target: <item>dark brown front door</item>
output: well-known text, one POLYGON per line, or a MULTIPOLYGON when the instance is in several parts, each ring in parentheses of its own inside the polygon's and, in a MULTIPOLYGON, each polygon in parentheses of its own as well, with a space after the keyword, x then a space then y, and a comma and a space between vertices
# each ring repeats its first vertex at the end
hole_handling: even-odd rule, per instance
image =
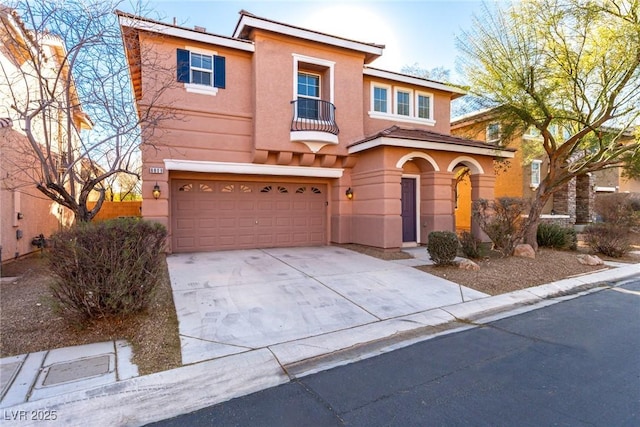
POLYGON ((416 180, 412 178, 402 178, 401 183, 402 191, 401 196, 402 214, 402 222, 403 242, 416 242, 416 180))

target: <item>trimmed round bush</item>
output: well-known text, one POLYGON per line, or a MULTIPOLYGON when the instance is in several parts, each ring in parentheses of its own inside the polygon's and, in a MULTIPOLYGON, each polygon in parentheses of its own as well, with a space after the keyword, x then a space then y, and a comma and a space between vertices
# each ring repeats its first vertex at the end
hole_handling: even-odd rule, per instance
POLYGON ((458 239, 455 233, 448 231, 436 231, 429 233, 428 238, 427 250, 430 256, 430 259, 437 265, 448 265, 453 264, 456 256, 459 245, 458 239))
POLYGON ((88 319, 115 316, 124 316, 144 310, 148 305, 163 273, 164 244, 167 234, 165 227, 159 224, 131 218, 124 218, 95 223, 81 223, 52 237, 53 244, 48 261, 55 280, 51 287, 56 308, 63 313, 75 315, 83 319, 88 319))

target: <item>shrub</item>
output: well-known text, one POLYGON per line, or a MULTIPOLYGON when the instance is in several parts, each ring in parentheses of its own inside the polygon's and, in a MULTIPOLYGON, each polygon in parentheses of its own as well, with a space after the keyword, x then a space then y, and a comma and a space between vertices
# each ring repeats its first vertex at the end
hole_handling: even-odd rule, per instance
POLYGON ((428 238, 427 250, 430 256, 430 259, 437 265, 446 265, 453 264, 456 256, 459 245, 458 239, 455 233, 448 231, 436 231, 429 233, 428 238))
POLYGON ((54 302, 58 310, 78 316, 83 319, 97 318, 111 316, 123 316, 140 311, 146 308, 152 296, 163 269, 163 248, 167 230, 161 225, 136 219, 126 218, 106 221, 98 223, 83 223, 53 236, 53 245, 49 258, 49 265, 56 279, 51 286, 54 302))
POLYGON ((612 193, 610 194, 600 194, 596 196, 595 209, 594 209, 599 221, 611 224, 630 227, 636 226, 640 224, 640 198, 636 195, 628 193, 612 193))
POLYGON ((478 239, 469 232, 465 231, 460 233, 459 240, 462 252, 467 257, 471 259, 477 259, 481 257, 481 245, 482 243, 480 239, 478 239))
POLYGON ((567 249, 577 250, 577 234, 573 228, 564 227, 558 224, 550 223, 539 223, 537 231, 537 242, 539 246, 564 249, 569 248, 567 249))
POLYGON ((630 228, 614 224, 594 224, 586 227, 584 231, 585 237, 585 241, 590 248, 594 251, 605 255, 617 258, 628 252, 631 248, 629 237, 630 228))
POLYGON ((527 203, 523 198, 503 197, 492 201, 481 199, 474 201, 472 209, 472 214, 477 221, 480 227, 491 240, 495 249, 499 251, 505 256, 510 256, 513 252, 514 248, 521 238, 523 218, 522 215, 526 208, 527 203))

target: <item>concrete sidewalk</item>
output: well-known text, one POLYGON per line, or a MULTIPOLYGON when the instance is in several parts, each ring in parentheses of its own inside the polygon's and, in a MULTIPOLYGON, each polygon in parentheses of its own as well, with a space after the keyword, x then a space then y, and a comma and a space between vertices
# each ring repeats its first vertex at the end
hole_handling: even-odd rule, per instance
POLYGON ((341 329, 266 345, 260 348, 249 348, 237 353, 196 363, 172 370, 140 377, 131 366, 118 370, 117 362, 129 360, 125 343, 98 343, 79 367, 92 374, 91 382, 110 374, 109 381, 88 384, 74 381, 74 373, 66 370, 70 361, 54 352, 68 353, 68 349, 53 350, 47 355, 37 355, 39 362, 30 356, 2 359, 2 387, 10 386, 4 394, 1 406, 3 425, 29 425, 41 423, 46 416, 55 425, 85 425, 89 422, 96 425, 140 425, 195 410, 290 381, 295 378, 383 353, 443 334, 471 328, 483 323, 545 306, 608 287, 613 282, 640 275, 640 264, 631 264, 604 271, 493 297, 483 297, 447 304, 406 315, 383 318, 341 329), (36 380, 32 378, 31 401, 18 404, 19 397, 11 391, 16 384, 27 384, 30 380, 18 378, 27 367, 37 368, 36 380), (40 391, 51 386, 61 387, 55 393, 40 391), (118 345, 126 349, 118 355, 118 345), (13 378, 8 377, 6 372, 14 372, 13 378), (39 369, 46 363, 47 372, 39 369))

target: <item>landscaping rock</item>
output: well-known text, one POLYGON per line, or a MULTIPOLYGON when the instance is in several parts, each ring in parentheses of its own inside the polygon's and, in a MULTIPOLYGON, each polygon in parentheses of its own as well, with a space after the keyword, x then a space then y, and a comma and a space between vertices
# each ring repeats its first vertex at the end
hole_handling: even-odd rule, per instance
POLYGON ((476 271, 480 270, 480 266, 474 262, 468 259, 463 259, 458 262, 457 261, 458 267, 458 268, 466 270, 471 270, 476 271))
POLYGON ((518 244, 515 248, 513 254, 513 256, 519 257, 523 257, 535 259, 535 252, 531 245, 527 244, 518 244))
POLYGON ((604 263, 599 257, 595 255, 582 254, 577 256, 578 262, 583 265, 595 266, 598 265, 603 265, 604 263))

